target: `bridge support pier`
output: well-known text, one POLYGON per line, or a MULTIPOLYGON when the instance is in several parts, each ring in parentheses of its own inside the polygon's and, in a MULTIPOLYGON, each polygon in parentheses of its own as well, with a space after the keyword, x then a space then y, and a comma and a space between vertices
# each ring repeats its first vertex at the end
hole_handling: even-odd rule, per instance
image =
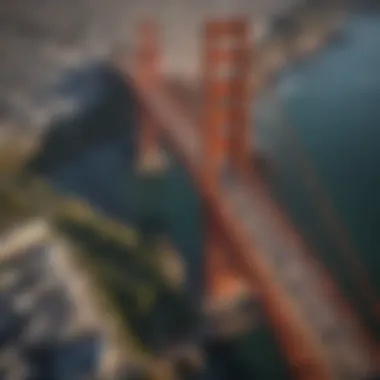
POLYGON ((229 254, 226 242, 211 217, 205 213, 205 248, 204 252, 205 258, 205 291, 204 310, 207 320, 208 329, 207 330, 209 338, 213 339, 226 339, 236 334, 249 329, 253 327, 257 311, 251 306, 255 304, 256 294, 252 294, 251 289, 248 288, 245 282, 235 269, 233 263, 228 260, 229 254))
POLYGON ((233 268, 228 260, 228 255, 227 248, 224 243, 222 237, 218 232, 210 217, 206 217, 205 240, 205 254, 206 276, 206 283, 207 291, 206 296, 211 304, 215 305, 217 304, 230 303, 241 294, 244 292, 244 287, 236 273, 234 273, 233 268))

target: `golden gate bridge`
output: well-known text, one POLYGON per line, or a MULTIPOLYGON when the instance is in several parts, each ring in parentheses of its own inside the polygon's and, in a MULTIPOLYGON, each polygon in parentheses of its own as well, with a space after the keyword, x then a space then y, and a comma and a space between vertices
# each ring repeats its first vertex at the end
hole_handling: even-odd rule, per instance
MULTIPOLYGON (((202 40, 203 46, 202 71, 198 83, 189 85, 163 75, 161 44, 158 25, 152 21, 145 21, 138 27, 132 58, 132 65, 128 66, 122 55, 117 56, 117 66, 135 90, 140 108, 137 165, 143 170, 162 165, 162 149, 170 149, 190 174, 202 200, 205 231, 204 261, 206 281, 205 306, 221 302, 230 302, 246 289, 260 299, 273 332, 292 373, 296 379, 364 379, 376 373, 380 353, 378 343, 366 329, 353 305, 345 300, 338 285, 315 256, 280 208, 271 197, 266 184, 257 167, 255 153, 251 148, 251 122, 250 118, 251 100, 254 90, 251 85, 252 41, 248 22, 243 17, 223 20, 210 20, 205 23, 202 40)), ((305 178, 311 195, 336 243, 344 254, 343 260, 352 270, 358 290, 368 305, 375 320, 379 320, 379 303, 372 283, 350 242, 348 236, 318 178, 305 150, 292 129, 287 127, 286 132, 296 147, 298 167, 305 178)))

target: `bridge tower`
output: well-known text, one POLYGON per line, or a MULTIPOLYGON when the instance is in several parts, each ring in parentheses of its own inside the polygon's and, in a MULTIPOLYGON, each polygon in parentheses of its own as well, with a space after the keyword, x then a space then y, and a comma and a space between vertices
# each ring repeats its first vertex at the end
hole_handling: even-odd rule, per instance
POLYGON ((204 33, 204 63, 203 82, 204 100, 203 115, 205 180, 212 182, 216 185, 224 171, 230 169, 243 175, 249 161, 251 131, 250 108, 250 91, 249 80, 251 53, 251 48, 248 22, 244 19, 237 18, 226 20, 212 20, 206 23, 204 33))
MULTIPOLYGON (((249 163, 250 147, 250 119, 249 64, 251 53, 248 22, 242 18, 223 20, 211 20, 206 23, 203 38, 203 105, 201 122, 203 134, 203 176, 208 188, 214 192, 219 192, 221 181, 230 173, 244 175, 249 163)), ((220 308, 229 315, 231 311, 240 315, 238 305, 231 301, 250 300, 251 295, 247 290, 245 283, 235 270, 233 264, 228 259, 233 253, 215 224, 216 223, 205 207, 205 250, 206 302, 208 311, 215 310, 219 317, 225 315, 220 308)))
MULTIPOLYGON (((201 119, 197 121, 201 129, 203 173, 203 179, 207 184, 211 191, 218 191, 218 185, 227 170, 244 174, 249 160, 250 123, 249 74, 250 47, 248 21, 239 18, 226 21, 212 20, 206 23, 203 38, 203 47, 202 100, 201 119)), ((205 312, 215 321, 215 316, 222 326, 226 318, 244 317, 239 312, 236 301, 251 299, 252 295, 230 261, 231 252, 214 219, 208 211, 205 203, 203 218, 204 226, 204 304, 205 312)), ((161 50, 158 27, 152 20, 139 26, 134 54, 133 79, 140 93, 153 93, 163 85, 161 74, 161 50)), ((156 120, 142 102, 139 114, 138 149, 137 165, 141 170, 153 173, 163 166, 159 148, 158 129, 155 125, 156 120)), ((218 329, 215 334, 221 335, 218 329)))

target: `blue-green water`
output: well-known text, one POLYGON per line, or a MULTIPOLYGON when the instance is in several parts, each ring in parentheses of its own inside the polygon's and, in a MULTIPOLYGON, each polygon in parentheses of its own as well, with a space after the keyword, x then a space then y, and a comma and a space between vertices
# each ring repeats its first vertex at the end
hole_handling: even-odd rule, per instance
POLYGON ((270 175, 273 193, 318 253, 317 258, 322 261, 339 281, 347 295, 362 314, 373 333, 379 334, 379 326, 370 313, 369 303, 364 300, 355 280, 355 274, 360 268, 350 267, 345 252, 337 243, 336 235, 331 235, 331 229, 322 216, 321 203, 317 203, 305 180, 312 170, 317 176, 341 221, 350 239, 349 244, 355 251, 378 296, 380 289, 380 261, 376 222, 380 208, 378 197, 380 189, 380 179, 376 166, 380 156, 380 110, 378 105, 380 98, 380 18, 376 15, 357 14, 351 16, 343 31, 342 43, 328 45, 317 57, 296 66, 285 69, 279 75, 274 94, 267 94, 260 100, 264 107, 256 113, 256 135, 259 143, 266 146, 275 171, 270 175), (297 147, 300 143, 312 165, 303 169, 305 157, 297 155, 297 147), (290 129, 299 139, 298 144, 286 131, 290 129))
MULTIPOLYGON (((345 36, 342 42, 328 46, 314 58, 283 70, 279 75, 274 92, 262 95, 254 109, 253 141, 255 149, 260 149, 268 158, 274 169, 266 173, 274 197, 284 208, 318 254, 317 258, 330 270, 339 281, 354 304, 363 312, 366 322, 375 332, 376 328, 368 307, 360 297, 353 276, 320 215, 320 207, 310 195, 294 144, 285 130, 290 127, 295 131, 314 166, 335 207, 347 227, 350 237, 358 247, 359 257, 379 291, 380 264, 376 222, 380 208, 377 198, 380 191, 380 179, 376 168, 380 144, 380 109, 378 105, 380 98, 380 18, 369 15, 356 15, 351 17, 344 30, 345 36), (289 122, 286 128, 285 117, 289 122)), ((131 136, 121 139, 127 125, 132 132, 131 108, 126 111, 127 98, 120 101, 120 89, 108 94, 109 104, 89 118, 73 123, 76 127, 65 133, 79 146, 82 138, 84 149, 72 147, 69 154, 65 153, 47 172, 49 178, 57 185, 80 195, 119 219, 138 222, 144 221, 169 233, 188 263, 189 291, 195 303, 200 301, 202 290, 202 222, 201 203, 188 176, 173 156, 171 169, 161 178, 139 181, 133 175, 131 163, 133 148, 131 136), (114 138, 106 140, 102 133, 108 136, 111 128, 114 138), (88 130, 79 138, 78 130, 88 130), (90 136, 93 143, 89 148, 87 141, 90 136), (96 133, 91 130, 96 125, 96 133)), ((248 378, 271 379, 286 378, 271 336, 265 324, 251 336, 237 338, 232 345, 239 367, 244 369, 248 378)))
POLYGON ((373 274, 379 273, 379 256, 371 254, 379 251, 380 244, 376 236, 376 223, 378 207, 377 194, 380 189, 380 177, 377 173, 376 164, 379 158, 380 136, 380 114, 379 110, 380 90, 380 18, 360 15, 352 17, 344 32, 348 41, 342 45, 327 47, 321 55, 303 67, 283 74, 278 86, 278 92, 287 110, 288 116, 307 150, 310 157, 318 169, 326 188, 361 249, 370 254, 363 256, 374 270, 373 274), (294 87, 289 91, 289 85, 294 87))

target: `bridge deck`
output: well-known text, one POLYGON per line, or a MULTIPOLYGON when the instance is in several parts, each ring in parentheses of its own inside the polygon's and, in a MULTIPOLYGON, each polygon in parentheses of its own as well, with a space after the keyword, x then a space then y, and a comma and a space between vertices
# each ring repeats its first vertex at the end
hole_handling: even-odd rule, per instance
POLYGON ((307 327, 317 340, 331 365, 335 374, 334 378, 345 379, 363 379, 370 369, 369 357, 367 349, 363 343, 356 324, 344 313, 336 307, 334 300, 324 293, 323 277, 321 278, 313 263, 306 259, 299 246, 289 238, 280 221, 276 220, 261 189, 248 186, 234 177, 223 183, 223 194, 230 207, 231 214, 249 239, 252 245, 252 254, 257 255, 267 264, 282 290, 294 306, 307 327))
MULTIPOLYGON (((304 247, 291 238, 283 224, 273 212, 269 199, 262 186, 256 185, 254 181, 249 182, 229 174, 222 179, 219 200, 219 204, 231 226, 235 226, 247 248, 244 253, 240 253, 242 260, 251 261, 253 268, 258 270, 256 278, 258 286, 271 283, 271 294, 268 298, 275 292, 278 297, 286 300, 287 312, 289 307, 304 328, 304 333, 309 336, 309 341, 319 348, 321 355, 327 362, 333 379, 364 379, 373 370, 367 343, 363 338, 360 327, 356 320, 338 305, 326 290, 325 280, 316 264, 307 258, 307 252, 303 252, 304 247)), ((193 122, 184 111, 178 98, 186 95, 186 89, 177 87, 173 98, 171 90, 162 90, 142 97, 148 111, 154 114, 155 119, 160 121, 160 131, 170 146, 185 164, 197 183, 201 183, 202 156, 201 151, 201 136, 197 123, 193 122)), ((302 352, 303 346, 293 348, 302 352)), ((272 305, 272 312, 277 308, 272 305)), ((194 96, 195 104, 198 99, 194 96)))

